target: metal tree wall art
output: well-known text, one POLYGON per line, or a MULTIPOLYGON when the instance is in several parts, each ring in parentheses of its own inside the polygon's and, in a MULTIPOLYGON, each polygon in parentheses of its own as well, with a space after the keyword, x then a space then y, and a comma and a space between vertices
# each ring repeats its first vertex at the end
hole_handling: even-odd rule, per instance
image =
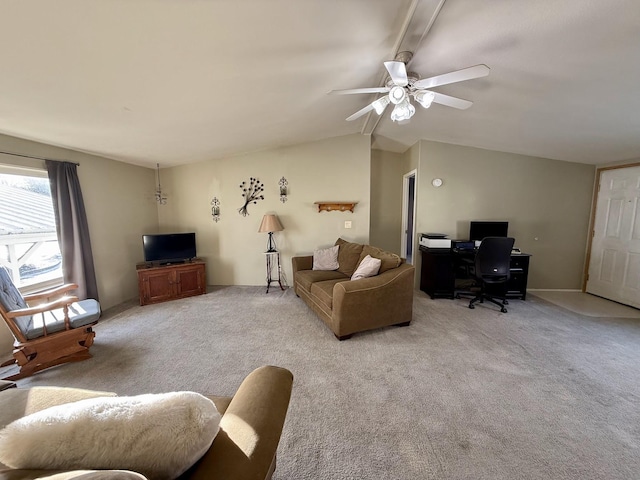
POLYGON ((251 203, 257 204, 257 201, 264 199, 264 196, 260 193, 264 191, 264 185, 256 178, 250 177, 249 183, 243 181, 240 187, 243 191, 242 196, 244 197, 245 201, 244 205, 239 209, 239 213, 244 216, 248 215, 247 207, 251 203))

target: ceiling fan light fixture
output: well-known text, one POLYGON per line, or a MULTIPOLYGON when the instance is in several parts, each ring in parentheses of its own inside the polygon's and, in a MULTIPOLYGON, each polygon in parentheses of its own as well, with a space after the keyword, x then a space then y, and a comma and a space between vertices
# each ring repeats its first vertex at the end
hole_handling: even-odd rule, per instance
POLYGON ((392 87, 389 93, 389 97, 392 104, 398 105, 406 99, 406 92, 404 88, 396 85, 396 86, 392 87))
POLYGON ((487 76, 490 71, 488 66, 481 64, 455 71, 422 79, 418 73, 406 71, 407 64, 412 57, 412 53, 408 51, 402 51, 397 54, 395 60, 383 62, 388 74, 384 81, 384 86, 369 87, 341 90, 334 90, 328 93, 344 95, 349 94, 379 94, 383 95, 350 116, 345 121, 353 121, 375 110, 378 115, 382 115, 390 103, 394 104, 391 115, 392 121, 402 124, 408 123, 410 118, 414 115, 416 106, 412 105, 413 99, 424 108, 429 108, 433 102, 449 107, 464 110, 472 106, 473 102, 459 98, 432 91, 430 89, 444 85, 466 81, 487 76))
POLYGON ((384 111, 390 102, 390 100, 388 96, 384 96, 373 102, 372 105, 378 115, 381 115, 384 111))
POLYGON ((406 97, 402 102, 397 104, 394 108, 392 112, 390 117, 392 121, 397 122, 408 121, 412 117, 415 112, 415 108, 406 97))
POLYGON ((422 91, 415 93, 414 98, 421 106, 425 108, 429 108, 434 100, 435 96, 434 92, 428 91, 422 91))

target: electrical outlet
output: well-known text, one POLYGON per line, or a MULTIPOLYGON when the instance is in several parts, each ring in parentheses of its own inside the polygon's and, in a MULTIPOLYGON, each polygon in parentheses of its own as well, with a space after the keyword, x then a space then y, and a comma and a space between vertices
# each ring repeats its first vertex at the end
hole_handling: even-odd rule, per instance
POLYGON ((345 221, 344 224, 344 228, 347 229, 351 229, 352 227, 352 221, 345 221))

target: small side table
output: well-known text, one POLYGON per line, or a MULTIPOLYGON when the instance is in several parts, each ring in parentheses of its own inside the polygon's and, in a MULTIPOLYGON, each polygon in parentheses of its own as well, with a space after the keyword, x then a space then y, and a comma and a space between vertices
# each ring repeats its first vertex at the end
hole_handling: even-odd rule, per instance
POLYGON ((282 290, 284 290, 281 279, 281 273, 280 254, 277 250, 272 252, 264 252, 266 259, 266 265, 267 277, 266 275, 267 288, 266 293, 270 292, 269 291, 270 285, 273 282, 277 282, 282 290), (277 277, 274 277, 274 266, 277 272, 277 277))

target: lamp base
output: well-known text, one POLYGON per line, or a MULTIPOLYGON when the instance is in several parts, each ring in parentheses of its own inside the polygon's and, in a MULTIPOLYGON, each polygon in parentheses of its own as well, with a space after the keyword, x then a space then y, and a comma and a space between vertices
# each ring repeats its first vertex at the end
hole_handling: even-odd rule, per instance
POLYGON ((275 240, 273 238, 273 232, 268 232, 268 237, 267 248, 266 253, 270 253, 277 252, 275 240))

